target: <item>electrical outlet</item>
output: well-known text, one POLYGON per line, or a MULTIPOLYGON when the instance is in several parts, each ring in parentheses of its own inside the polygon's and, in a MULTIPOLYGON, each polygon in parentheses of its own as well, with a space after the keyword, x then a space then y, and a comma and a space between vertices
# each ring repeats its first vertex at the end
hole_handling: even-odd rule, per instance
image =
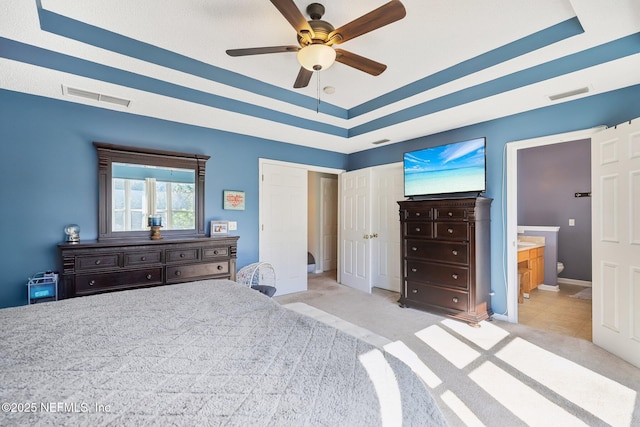
POLYGON ((237 221, 229 221, 228 224, 228 229, 229 231, 233 231, 237 230, 237 221))
POLYGON ((571 218, 570 220, 569 218, 569 226, 575 226, 575 219, 571 218))

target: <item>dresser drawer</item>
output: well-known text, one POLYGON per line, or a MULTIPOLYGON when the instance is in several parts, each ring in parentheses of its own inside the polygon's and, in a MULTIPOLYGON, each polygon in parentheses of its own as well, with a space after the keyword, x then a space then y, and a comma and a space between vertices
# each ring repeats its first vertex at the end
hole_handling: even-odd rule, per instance
POLYGON ((449 208, 445 207, 443 208, 434 208, 434 219, 446 219, 459 220, 463 220, 467 219, 468 215, 468 210, 464 208, 449 208))
POLYGON ((208 248, 203 248, 202 251, 202 259, 206 258, 225 257, 229 255, 229 248, 227 247, 210 247, 208 248))
POLYGON ((435 228, 435 238, 443 240, 457 240, 464 241, 469 240, 468 231, 468 223, 464 222, 457 223, 453 222, 435 222, 434 226, 435 228))
POLYGON ((425 285, 419 283, 407 282, 407 292, 406 299, 416 302, 464 312, 468 311, 468 293, 459 291, 451 290, 425 285))
POLYGON ((76 287, 75 291, 77 295, 89 294, 109 290, 148 285, 156 285, 163 284, 162 267, 131 271, 121 271, 104 274, 89 274, 76 276, 76 287))
POLYGON ((404 235, 407 237, 417 237, 432 238, 433 234, 432 227, 433 223, 429 222, 404 222, 404 229, 405 227, 404 235))
POLYGON ((174 250, 166 250, 166 263, 185 262, 194 261, 199 259, 199 248, 184 248, 186 249, 174 250))
POLYGON ((469 259, 468 257, 469 247, 468 243, 459 243, 432 241, 406 240, 406 246, 405 251, 407 258, 418 258, 428 260, 448 262, 464 265, 468 265, 469 259))
POLYGON ((434 283, 447 286, 451 286, 462 289, 468 289, 469 270, 465 267, 460 267, 443 264, 406 260, 407 267, 406 272, 408 280, 434 283))
POLYGON ((154 250, 152 251, 126 252, 124 254, 124 266, 137 265, 153 264, 157 263, 161 263, 162 259, 162 252, 159 250, 154 250))
POLYGON ((404 210, 404 216, 406 220, 430 220, 433 218, 432 209, 425 207, 415 207, 417 208, 412 208, 404 210))
POLYGON ((108 254, 84 255, 76 256, 75 267, 77 271, 82 271, 119 267, 120 263, 121 253, 110 253, 108 254))
POLYGON ((218 275, 224 275, 229 273, 229 264, 228 260, 223 262, 174 266, 166 267, 166 279, 167 283, 175 282, 179 282, 191 280, 196 280, 202 278, 206 278, 218 275))

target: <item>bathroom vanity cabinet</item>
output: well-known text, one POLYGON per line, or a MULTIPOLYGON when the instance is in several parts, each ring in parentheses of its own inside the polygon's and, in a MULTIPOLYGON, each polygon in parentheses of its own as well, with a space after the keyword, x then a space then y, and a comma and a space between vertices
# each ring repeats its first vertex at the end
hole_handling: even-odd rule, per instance
POLYGON ((522 292, 527 293, 544 283, 544 268, 545 264, 544 259, 544 245, 538 245, 536 246, 527 246, 518 248, 518 267, 520 268, 524 267, 530 271, 529 277, 530 279, 521 284, 522 292))

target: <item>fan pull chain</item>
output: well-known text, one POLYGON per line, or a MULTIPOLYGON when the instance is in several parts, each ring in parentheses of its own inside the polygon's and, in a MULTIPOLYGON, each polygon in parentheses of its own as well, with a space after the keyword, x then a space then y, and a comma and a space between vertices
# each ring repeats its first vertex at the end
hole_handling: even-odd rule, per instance
POLYGON ((317 77, 317 105, 316 110, 317 114, 319 114, 320 98, 320 71, 318 71, 317 73, 316 71, 317 77))

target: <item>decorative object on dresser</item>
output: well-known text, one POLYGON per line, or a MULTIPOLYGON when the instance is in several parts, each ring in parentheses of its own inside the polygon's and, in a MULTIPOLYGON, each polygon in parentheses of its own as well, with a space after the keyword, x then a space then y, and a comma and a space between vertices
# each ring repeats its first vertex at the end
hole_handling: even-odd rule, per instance
POLYGON ((237 256, 236 258, 238 236, 226 236, 228 237, 172 240, 153 240, 139 241, 129 240, 100 242, 64 243, 58 245, 60 281, 59 294, 60 299, 112 291, 177 283, 206 279, 229 279, 235 281, 237 256))
POLYGON ((402 249, 402 275, 403 281, 399 303, 403 307, 413 307, 445 314, 454 318, 468 322, 471 326, 477 326, 479 322, 492 316, 490 297, 491 292, 490 269, 490 207, 492 199, 481 197, 400 201, 400 210, 402 249))

